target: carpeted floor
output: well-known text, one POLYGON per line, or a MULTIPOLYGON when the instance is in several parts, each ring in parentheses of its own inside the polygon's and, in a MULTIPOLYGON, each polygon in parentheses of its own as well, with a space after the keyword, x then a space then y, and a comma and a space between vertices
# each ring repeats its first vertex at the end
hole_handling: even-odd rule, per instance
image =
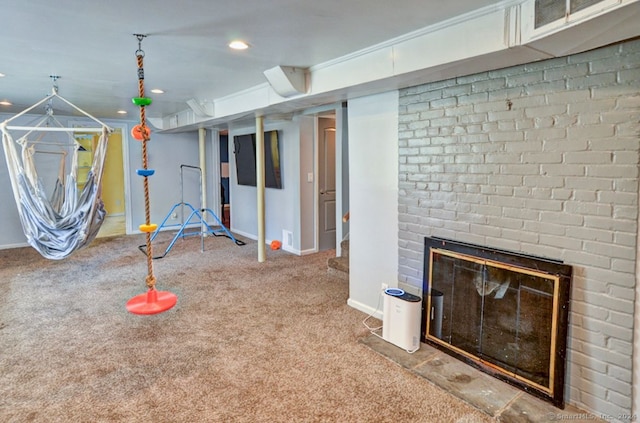
MULTIPOLYGON (((333 251, 300 257, 269 249, 266 263, 258 263, 255 241, 241 247, 224 237, 206 239, 204 253, 200 252, 200 241, 193 238, 178 242, 164 259, 153 261, 159 289, 177 293, 178 305, 167 313, 151 316, 136 316, 127 312, 124 305, 130 297, 145 292, 146 258, 136 247, 145 240, 140 236, 102 238, 63 261, 46 261, 32 248, 0 250, 0 422, 474 422, 490 422, 491 418, 371 350, 357 340, 369 334, 361 323, 366 315, 346 305, 349 283, 327 273, 327 260, 333 251)), ((156 252, 163 251, 172 234, 162 234, 156 252)))

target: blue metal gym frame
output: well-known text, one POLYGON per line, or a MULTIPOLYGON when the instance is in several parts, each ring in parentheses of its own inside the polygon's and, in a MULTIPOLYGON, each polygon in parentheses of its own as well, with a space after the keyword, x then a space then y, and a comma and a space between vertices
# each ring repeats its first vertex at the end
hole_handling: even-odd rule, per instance
MULTIPOLYGON (((201 167, 182 164, 180 168, 181 192, 181 201, 173 206, 160 225, 154 232, 150 239, 152 243, 163 228, 179 227, 179 229, 170 243, 162 255, 153 257, 153 259, 160 259, 166 256, 179 238, 185 239, 190 236, 200 236, 201 240, 201 252, 204 252, 204 238, 209 235, 217 236, 224 236, 232 240, 235 244, 241 246, 246 244, 243 241, 236 239, 224 225, 217 215, 210 208, 203 208, 201 203, 198 210, 189 203, 184 202, 184 169, 190 169, 198 171, 200 180, 200 198, 202 203, 202 197, 203 177, 201 167), (181 207, 181 224, 166 224, 178 207, 181 207), (213 217, 216 223, 219 228, 214 229, 206 220, 207 214, 213 217), (200 231, 187 231, 187 227, 199 223, 200 227, 200 231), (191 210, 190 214, 186 220, 184 218, 184 206, 191 210)), ((140 245, 138 248, 146 255, 146 245, 140 245)))

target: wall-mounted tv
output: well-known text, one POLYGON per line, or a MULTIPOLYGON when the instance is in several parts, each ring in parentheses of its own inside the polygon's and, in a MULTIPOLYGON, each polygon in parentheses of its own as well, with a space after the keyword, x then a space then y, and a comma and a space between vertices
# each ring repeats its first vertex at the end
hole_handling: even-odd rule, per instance
MULTIPOLYGON (((234 136, 234 152, 236 164, 237 181, 239 185, 256 186, 256 133, 243 135, 234 136)), ((280 155, 278 131, 266 131, 264 135, 265 166, 265 188, 273 188, 282 189, 282 185, 280 155)))

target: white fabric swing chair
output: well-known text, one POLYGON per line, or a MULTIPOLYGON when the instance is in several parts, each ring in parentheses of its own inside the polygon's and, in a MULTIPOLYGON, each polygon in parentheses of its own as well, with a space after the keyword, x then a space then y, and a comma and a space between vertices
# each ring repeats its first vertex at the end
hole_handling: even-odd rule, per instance
MULTIPOLYGON (((20 113, 0 123, 0 128, 6 161, 13 191, 23 229, 29 244, 45 258, 57 260, 66 258, 73 252, 91 242, 97 234, 106 215, 103 202, 100 197, 101 184, 108 140, 111 128, 58 95, 55 88, 52 94, 20 113), (58 149, 57 154, 63 154, 54 190, 48 199, 41 177, 37 175, 34 157, 39 148, 48 144, 66 145, 70 149, 71 169, 66 176, 64 171, 67 153, 58 149), (71 128, 62 126, 58 120, 53 117, 53 110, 51 106, 53 99, 58 99, 99 124, 100 128, 89 128, 83 127, 71 128), (78 181, 78 151, 83 149, 72 135, 77 132, 86 133, 96 132, 101 134, 95 147, 93 159, 85 181, 78 181), (47 115, 34 125, 26 126, 11 126, 9 123, 48 101, 47 115), (67 143, 50 143, 43 139, 45 133, 62 133, 66 133, 67 143), (19 154, 16 144, 22 146, 19 154)), ((53 153, 44 149, 43 153, 53 153)))

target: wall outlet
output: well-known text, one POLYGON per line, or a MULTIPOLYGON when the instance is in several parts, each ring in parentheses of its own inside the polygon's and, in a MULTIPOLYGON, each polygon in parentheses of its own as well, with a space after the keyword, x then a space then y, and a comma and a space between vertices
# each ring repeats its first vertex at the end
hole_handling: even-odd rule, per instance
POLYGON ((388 284, 384 283, 382 283, 381 286, 382 291, 384 291, 388 288, 388 284))

